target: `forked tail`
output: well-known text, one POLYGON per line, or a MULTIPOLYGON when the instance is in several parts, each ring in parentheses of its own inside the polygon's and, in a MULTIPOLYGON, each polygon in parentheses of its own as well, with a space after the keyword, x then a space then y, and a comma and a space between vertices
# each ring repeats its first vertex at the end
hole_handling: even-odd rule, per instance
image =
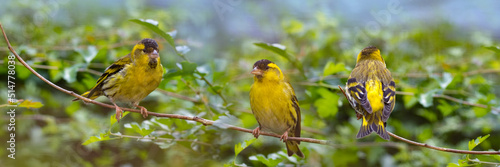
POLYGON ((287 141, 286 144, 288 156, 292 156, 294 153, 298 156, 302 158, 304 158, 304 156, 300 149, 299 149, 298 145, 299 145, 297 141, 287 141))
POLYGON ((382 120, 381 117, 380 112, 376 112, 372 114, 366 114, 366 116, 363 116, 362 124, 357 136, 358 139, 366 136, 372 133, 372 132, 376 132, 379 136, 386 140, 387 140, 391 139, 388 133, 385 129, 385 124, 382 120))

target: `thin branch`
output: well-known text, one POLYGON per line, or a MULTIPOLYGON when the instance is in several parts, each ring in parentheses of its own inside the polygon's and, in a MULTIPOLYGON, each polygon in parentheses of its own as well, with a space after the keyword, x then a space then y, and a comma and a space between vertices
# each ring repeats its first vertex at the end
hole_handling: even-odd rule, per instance
POLYGON ((436 150, 447 152, 457 153, 464 154, 500 154, 500 151, 476 151, 462 150, 446 148, 434 146, 423 143, 415 142, 396 135, 390 132, 388 132, 390 136, 394 137, 395 138, 404 142, 418 146, 424 147, 436 150))
MULTIPOLYGON (((28 65, 15 51, 12 47, 4 31, 2 24, 0 24, 0 29, 1 29, 9 49, 24 66, 39 78, 46 83, 60 91, 80 99, 86 102, 96 104, 105 107, 115 109, 113 105, 106 104, 89 99, 81 96, 71 91, 69 91, 56 85, 49 81, 39 74, 28 65)), ((194 121, 198 122, 206 126, 213 125, 223 129, 230 129, 248 133, 252 133, 252 130, 231 125, 213 121, 205 119, 198 117, 187 116, 174 114, 167 114, 151 112, 148 111, 148 115, 152 115, 152 116, 172 118, 194 121)), ((448 152, 467 154, 500 154, 500 151, 476 151, 458 150, 438 147, 412 141, 398 136, 391 133, 388 134, 399 140, 401 140, 407 143, 423 147, 425 147, 441 151, 448 152)), ((335 146, 332 141, 324 140, 320 140, 311 138, 289 137, 288 136, 288 140, 300 141, 325 145, 330 145, 335 146)), ((280 138, 281 136, 273 133, 261 132, 260 134, 265 136, 269 136, 277 138, 280 138)), ((137 113, 141 113, 141 110, 119 107, 123 110, 137 113)), ((340 90, 344 90, 339 86, 340 90)))

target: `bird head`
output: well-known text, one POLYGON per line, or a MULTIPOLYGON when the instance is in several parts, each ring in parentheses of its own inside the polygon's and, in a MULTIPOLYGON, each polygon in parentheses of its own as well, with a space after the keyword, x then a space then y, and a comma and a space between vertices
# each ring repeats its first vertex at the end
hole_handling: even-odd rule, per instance
POLYGON ((357 59, 357 63, 362 60, 370 60, 368 59, 377 60, 383 62, 385 62, 384 61, 380 53, 380 50, 377 48, 373 46, 371 46, 364 48, 358 55, 357 59))
POLYGON ((134 53, 134 56, 135 58, 146 55, 151 59, 155 59, 159 57, 159 54, 158 45, 155 40, 149 38, 145 38, 135 45, 132 53, 134 53))
POLYGON ((254 75, 254 79, 259 80, 265 79, 266 80, 277 80, 275 81, 283 80, 283 75, 279 67, 274 63, 266 59, 263 59, 258 61, 253 65, 253 69, 250 73, 254 75))
POLYGON ((149 38, 145 38, 142 40, 134 46, 132 59, 134 62, 138 61, 142 62, 147 61, 149 66, 152 68, 156 67, 158 63, 159 59, 159 53, 158 45, 155 40, 149 38))

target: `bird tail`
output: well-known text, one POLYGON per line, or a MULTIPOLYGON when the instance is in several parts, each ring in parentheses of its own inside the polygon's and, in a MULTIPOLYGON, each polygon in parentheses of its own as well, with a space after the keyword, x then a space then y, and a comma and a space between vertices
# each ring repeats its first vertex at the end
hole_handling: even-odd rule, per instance
POLYGON ((376 132, 379 136, 386 140, 387 140, 391 139, 388 133, 385 129, 385 124, 382 120, 381 117, 380 112, 376 112, 372 114, 366 114, 366 116, 363 116, 363 119, 361 127, 357 135, 358 139, 366 136, 372 133, 372 132, 376 132))
MULTIPOLYGON (((88 91, 82 94, 81 95, 81 96, 86 97, 93 100, 94 99, 95 99, 101 95, 99 92, 94 92, 92 96, 88 97, 91 91, 88 91)), ((76 98, 71 101, 78 101, 79 99, 80 98, 76 98)))
POLYGON ((298 156, 302 158, 304 158, 304 154, 301 151, 298 146, 300 144, 296 141, 287 141, 286 144, 288 156, 292 156, 294 153, 298 156))

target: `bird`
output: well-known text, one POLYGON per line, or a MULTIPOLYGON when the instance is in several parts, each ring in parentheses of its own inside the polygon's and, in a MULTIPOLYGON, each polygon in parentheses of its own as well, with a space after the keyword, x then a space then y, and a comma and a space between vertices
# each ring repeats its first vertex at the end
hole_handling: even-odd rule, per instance
POLYGON ((365 48, 358 54, 355 68, 352 71, 347 81, 346 86, 347 91, 346 95, 351 106, 355 109, 358 120, 362 118, 362 122, 361 127, 357 135, 358 139, 366 136, 374 132, 384 139, 389 141, 390 137, 386 129, 386 123, 395 106, 395 96, 396 86, 390 72, 386 67, 385 61, 382 57, 379 49, 373 46, 370 46, 365 48))
MULTIPOLYGON (((160 59, 158 45, 155 40, 148 38, 144 38, 134 46, 131 52, 127 56, 122 57, 106 68, 104 72, 97 81, 95 85, 88 91, 80 95, 93 100, 101 96, 107 97, 116 108, 116 118, 118 122, 123 115, 123 110, 115 103, 118 102, 128 103, 135 107, 139 107, 144 118, 148 117, 148 112, 146 108, 142 106, 139 106, 139 102, 143 99, 158 87, 162 79, 164 71, 160 59)), ((78 101, 78 98, 73 100, 74 101, 78 101)))
POLYGON ((303 159, 304 155, 299 148, 300 141, 289 141, 287 137, 300 137, 301 129, 301 114, 298 101, 293 88, 289 82, 285 80, 285 77, 279 67, 271 61, 263 58, 255 63, 251 72, 254 76, 254 82, 251 87, 249 95, 252 112, 258 122, 259 126, 252 131, 255 138, 259 137, 261 131, 267 131, 281 135, 280 140, 281 141, 285 142, 288 156, 291 156, 295 154, 303 159))

